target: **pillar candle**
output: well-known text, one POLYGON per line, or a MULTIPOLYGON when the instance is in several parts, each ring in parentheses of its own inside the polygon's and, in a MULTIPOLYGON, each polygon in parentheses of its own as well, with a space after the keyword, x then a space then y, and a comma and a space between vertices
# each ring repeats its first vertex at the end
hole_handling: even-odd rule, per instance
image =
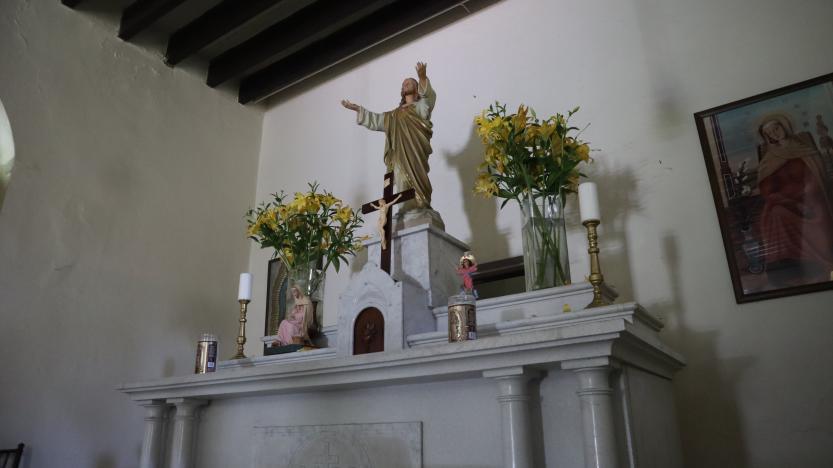
POLYGON ((239 283, 238 296, 238 300, 251 300, 251 289, 252 275, 249 273, 241 273, 239 283))
POLYGON ((597 190, 596 184, 593 182, 586 182, 579 185, 578 190, 580 209, 580 213, 581 221, 584 222, 588 220, 600 220, 599 208, 597 190))

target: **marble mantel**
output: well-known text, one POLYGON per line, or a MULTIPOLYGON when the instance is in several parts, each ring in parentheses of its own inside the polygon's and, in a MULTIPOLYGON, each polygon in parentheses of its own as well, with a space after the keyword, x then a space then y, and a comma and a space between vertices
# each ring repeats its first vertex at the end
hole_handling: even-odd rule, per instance
MULTIPOLYGON (((476 382, 491 382, 495 398, 477 405, 496 405, 494 423, 500 427, 503 464, 485 465, 514 467, 553 466, 621 467, 630 466, 681 466, 670 381, 674 373, 684 365, 683 358, 663 344, 657 335, 663 324, 634 302, 563 313, 560 303, 586 286, 575 286, 544 292, 525 293, 508 302, 504 299, 482 301, 484 313, 493 322, 480 325, 487 335, 473 342, 445 343, 441 312, 435 313, 440 331, 409 336, 407 349, 355 356, 340 356, 331 348, 314 351, 223 362, 216 373, 184 376, 121 385, 117 388, 148 409, 141 467, 189 467, 198 459, 199 466, 223 466, 221 462, 198 458, 195 448, 222 438, 218 433, 196 435, 200 412, 227 419, 234 404, 225 402, 240 399, 270 406, 287 397, 298 404, 297 395, 324 395, 331 400, 354 395, 350 391, 375 389, 402 406, 390 392, 400 392, 412 385, 443 392, 455 381, 465 382, 472 395, 483 392, 476 382), (565 423, 582 436, 583 447, 564 454, 550 447, 572 437, 562 427, 565 423), (545 313, 517 314, 509 321, 499 313, 518 301, 540 306, 545 313), (568 423, 539 413, 555 414, 562 410, 577 416, 568 423), (535 398, 558 402, 562 407, 539 408, 535 398), (657 437, 669 439, 656 448, 657 437), (557 395, 544 392, 552 387, 557 395), (173 425, 166 418, 173 413, 173 425)), ((432 424, 431 418, 441 418, 426 412, 425 466, 477 465, 470 462, 472 455, 451 454, 441 448, 442 442, 431 442, 442 424, 432 424)), ((395 411, 376 406, 364 416, 375 420, 395 411)), ((343 423, 350 422, 327 415, 317 417, 316 422, 343 423)), ((471 417, 486 421, 493 412, 486 410, 471 417)), ((262 422, 263 412, 240 419, 262 422)), ((275 414, 274 419, 284 422, 288 416, 275 414)), ((462 397, 448 395, 443 401, 462 397)), ((437 413, 449 413, 437 407, 437 413)))

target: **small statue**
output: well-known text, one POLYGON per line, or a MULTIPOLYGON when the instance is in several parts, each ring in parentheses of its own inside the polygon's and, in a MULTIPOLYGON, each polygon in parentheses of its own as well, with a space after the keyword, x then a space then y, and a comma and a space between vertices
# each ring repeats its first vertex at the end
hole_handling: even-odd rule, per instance
POLYGON ((460 258, 458 267, 456 268, 456 272, 461 279, 463 283, 461 288, 461 292, 472 295, 476 298, 478 297, 477 291, 474 289, 472 276, 477 270, 477 263, 472 251, 468 251, 460 258))
POLYGON ((313 309, 311 300, 301 292, 297 286, 291 286, 291 294, 294 300, 294 305, 287 315, 287 318, 281 321, 278 331, 278 339, 279 345, 306 344, 309 340, 309 329, 312 325, 313 321, 313 309))

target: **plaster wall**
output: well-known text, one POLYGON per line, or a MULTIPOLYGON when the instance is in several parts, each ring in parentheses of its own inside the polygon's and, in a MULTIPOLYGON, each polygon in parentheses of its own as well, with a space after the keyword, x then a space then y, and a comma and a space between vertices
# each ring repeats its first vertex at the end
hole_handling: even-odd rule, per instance
POLYGON ((137 466, 142 435, 143 410, 114 388, 120 382, 192 373, 197 335, 206 330, 219 334, 221 355, 231 355, 237 320, 236 277, 246 267, 248 251, 241 214, 252 204, 263 111, 238 105, 233 97, 208 88, 194 75, 165 66, 159 56, 116 39, 116 23, 64 7, 58 2, 6 0, 0 2, 0 99, 10 119, 16 145, 16 165, 0 215, 0 353, 4 357, 0 379, 0 448, 26 443, 24 468, 79 467, 111 468, 137 466))
MULTIPOLYGON (((475 198, 470 191, 483 148, 473 132, 472 118, 493 101, 531 105, 543 116, 581 105, 576 124, 592 123, 584 135, 599 151, 589 176, 599 183, 602 206, 602 260, 605 276, 625 300, 636 299, 667 322, 664 339, 690 362, 674 381, 685 459, 690 467, 820 467, 833 465, 833 369, 825 359, 833 350, 832 291, 741 305, 735 303, 711 193, 692 113, 829 72, 833 52, 833 4, 826 0, 805 0, 789 3, 772 0, 571 2, 560 0, 504 0, 453 24, 361 60, 350 69, 275 103, 265 115, 257 184, 257 200, 265 200, 271 191, 304 191, 306 182, 316 180, 355 206, 377 197, 381 190, 383 135, 354 125, 354 114, 338 106, 343 97, 380 112, 396 105, 400 83, 419 59, 429 62, 428 73, 437 91, 431 170, 435 207, 443 216, 447 232, 470 244, 482 262, 521 254, 518 210, 511 204, 500 212, 497 202, 475 198)), ((588 267, 575 202, 571 201, 571 264, 574 280, 585 277, 588 267)), ((327 304, 335 304, 349 277, 365 260, 360 257, 350 268, 329 274, 325 295, 327 304)), ((265 281, 257 281, 250 316, 249 336, 263 333, 265 281)), ((268 252, 251 247, 250 268, 257 278, 265 278, 268 252)), ((336 308, 326 307, 325 326, 336 322, 336 308)), ((259 343, 251 343, 247 352, 260 354, 259 343)), ((376 217, 368 216, 368 233, 376 217)))

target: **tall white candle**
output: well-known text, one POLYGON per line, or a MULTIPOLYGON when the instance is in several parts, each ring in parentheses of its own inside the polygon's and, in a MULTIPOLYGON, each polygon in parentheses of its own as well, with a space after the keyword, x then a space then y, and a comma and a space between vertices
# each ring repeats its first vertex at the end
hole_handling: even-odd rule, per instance
POLYGON ((238 296, 238 300, 251 300, 251 295, 252 275, 249 273, 241 273, 239 283, 238 296))
POLYGON ((586 182, 579 185, 578 190, 580 209, 580 213, 581 221, 584 222, 588 220, 600 220, 599 205, 598 200, 597 187, 594 182, 586 182))

